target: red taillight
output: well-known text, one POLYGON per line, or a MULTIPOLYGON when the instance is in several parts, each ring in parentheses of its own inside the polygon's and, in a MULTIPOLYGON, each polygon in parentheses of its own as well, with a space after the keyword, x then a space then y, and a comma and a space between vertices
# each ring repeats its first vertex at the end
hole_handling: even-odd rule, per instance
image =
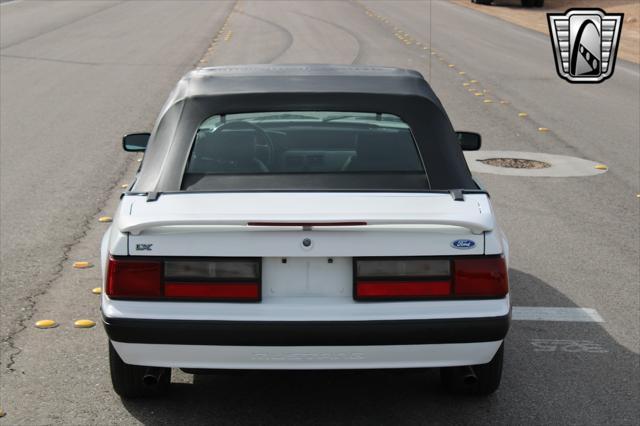
POLYGON ((260 289, 258 283, 224 283, 220 282, 212 283, 181 283, 167 282, 165 285, 165 296, 169 297, 197 299, 203 298, 212 299, 252 300, 259 300, 260 296, 260 289))
POLYGON ((454 275, 455 295, 463 297, 504 297, 508 292, 508 278, 506 265, 503 257, 486 257, 484 258, 468 258, 470 259, 459 258, 454 261, 454 275))
POLYGON ((508 278, 504 258, 497 256, 489 257, 461 257, 449 259, 437 258, 378 258, 356 259, 354 263, 355 276, 354 289, 354 297, 358 300, 410 300, 472 298, 502 298, 508 293, 508 278))
POLYGON ((359 298, 393 298, 441 296, 450 296, 451 286, 451 281, 365 281, 359 280, 356 289, 356 296, 359 298))
POLYGON ((162 262, 158 261, 123 259, 114 258, 112 257, 109 262, 106 292, 109 297, 114 298, 157 298, 162 296, 163 267, 162 262))
POLYGON ((178 259, 164 260, 160 259, 154 260, 135 258, 115 258, 111 257, 109 263, 106 294, 113 299, 160 299, 240 301, 259 301, 261 297, 260 270, 260 262, 256 259, 204 259, 186 260, 178 259))
POLYGON ((451 295, 450 260, 446 259, 402 258, 370 258, 366 259, 356 259, 354 265, 356 279, 354 291, 354 297, 359 300, 387 300, 391 299, 406 300, 413 300, 448 297, 451 295))

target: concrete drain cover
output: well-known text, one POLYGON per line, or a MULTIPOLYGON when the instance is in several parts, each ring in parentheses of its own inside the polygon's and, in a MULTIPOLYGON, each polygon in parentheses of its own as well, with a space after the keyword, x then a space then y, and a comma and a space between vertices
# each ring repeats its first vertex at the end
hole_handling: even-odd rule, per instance
POLYGON ((600 163, 575 157, 542 153, 511 151, 469 151, 463 152, 472 173, 487 173, 500 175, 542 177, 575 177, 596 175, 606 173, 607 170, 595 169, 600 163))
POLYGON ((492 159, 478 160, 476 161, 496 167, 502 167, 520 169, 539 169, 546 168, 551 166, 551 164, 545 162, 533 160, 516 158, 490 158, 492 159))

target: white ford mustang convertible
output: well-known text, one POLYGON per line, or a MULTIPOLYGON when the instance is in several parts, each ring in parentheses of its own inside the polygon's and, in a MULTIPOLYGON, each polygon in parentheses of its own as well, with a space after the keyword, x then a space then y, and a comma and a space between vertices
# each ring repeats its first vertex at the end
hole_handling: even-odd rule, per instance
POLYGON ((486 395, 498 389, 502 372, 503 344, 510 318, 506 240, 496 222, 488 194, 473 180, 461 150, 480 148, 480 135, 454 131, 443 107, 423 77, 415 71, 380 67, 319 65, 257 66, 201 68, 183 76, 163 107, 151 134, 129 134, 123 139, 126 151, 145 151, 143 162, 102 241, 103 290, 101 305, 104 325, 108 334, 111 375, 115 391, 124 398, 160 394, 168 389, 172 367, 193 373, 219 369, 348 369, 439 368, 446 389, 486 395))

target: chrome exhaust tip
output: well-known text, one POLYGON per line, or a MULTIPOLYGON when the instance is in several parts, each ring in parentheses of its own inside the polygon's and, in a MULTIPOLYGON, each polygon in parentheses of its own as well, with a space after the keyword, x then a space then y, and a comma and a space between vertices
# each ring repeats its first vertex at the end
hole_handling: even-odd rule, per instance
POLYGON ((461 368, 460 372, 460 376, 462 380, 462 383, 466 386, 472 386, 478 383, 478 379, 476 374, 475 373, 475 372, 471 366, 466 366, 461 368))
POLYGON ((152 387, 158 385, 160 378, 164 371, 162 368, 154 367, 149 367, 146 371, 143 377, 143 382, 145 386, 152 387))

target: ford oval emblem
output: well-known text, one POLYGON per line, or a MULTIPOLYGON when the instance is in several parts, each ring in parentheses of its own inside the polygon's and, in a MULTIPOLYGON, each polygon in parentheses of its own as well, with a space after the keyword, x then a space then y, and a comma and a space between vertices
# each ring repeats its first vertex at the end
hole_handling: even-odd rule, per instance
POLYGON ((476 244, 473 240, 464 239, 460 239, 452 242, 451 245, 453 248, 465 250, 474 248, 476 244))

